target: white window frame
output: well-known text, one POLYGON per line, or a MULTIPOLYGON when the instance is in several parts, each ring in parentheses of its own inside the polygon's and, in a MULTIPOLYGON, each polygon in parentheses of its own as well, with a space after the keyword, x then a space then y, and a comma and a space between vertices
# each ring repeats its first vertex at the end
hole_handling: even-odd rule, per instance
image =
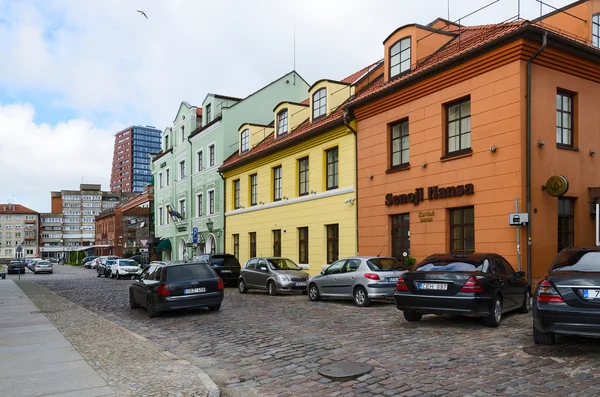
POLYGON ((249 129, 247 128, 241 132, 240 137, 240 153, 244 153, 248 151, 250 147, 249 133, 249 129))
POLYGON ((204 170, 204 165, 203 150, 200 150, 196 152, 197 167, 197 171, 199 172, 204 170))
POLYGON ((165 176, 166 182, 166 186, 170 186, 170 170, 168 167, 165 171, 166 178, 165 176))
POLYGON ((206 199, 207 212, 206 210, 207 215, 214 215, 216 212, 216 200, 215 189, 211 189, 207 191, 207 201, 206 199), (211 213, 210 202, 210 196, 211 192, 213 195, 213 202, 215 209, 214 207, 212 212, 211 213))
POLYGON ((186 175, 186 170, 185 159, 180 161, 179 162, 179 181, 185 179, 186 175))
POLYGON ((216 145, 215 143, 211 143, 208 147, 208 161, 209 167, 211 167, 215 166, 217 162, 216 159, 216 145), (212 147, 214 154, 214 161, 211 165, 211 159, 210 155, 211 149, 212 147))
POLYGON ((159 226, 165 225, 164 224, 164 218, 163 220, 164 211, 162 206, 160 206, 158 207, 159 219, 159 226))
POLYGON ((184 198, 178 200, 178 211, 181 216, 185 219, 186 219, 186 214, 187 210, 186 203, 186 199, 184 198))
POLYGON ((163 187, 163 174, 161 171, 159 174, 159 188, 162 189, 163 187))
POLYGON ((197 193, 196 196, 196 202, 197 206, 196 207, 197 213, 196 215, 198 218, 203 216, 204 212, 203 204, 204 205, 203 197, 203 193, 197 193))

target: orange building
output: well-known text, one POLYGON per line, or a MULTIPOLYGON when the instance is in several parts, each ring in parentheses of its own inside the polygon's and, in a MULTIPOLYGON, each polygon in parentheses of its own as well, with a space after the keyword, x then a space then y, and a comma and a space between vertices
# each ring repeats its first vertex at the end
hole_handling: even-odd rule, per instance
POLYGON ((401 257, 405 251, 418 260, 437 252, 496 252, 506 257, 516 270, 519 265, 535 281, 542 277, 558 251, 566 245, 595 245, 595 231, 591 203, 596 201, 595 187, 600 186, 599 159, 595 151, 600 151, 600 0, 576 2, 533 21, 518 21, 482 26, 461 26, 439 18, 426 26, 414 24, 398 28, 384 42, 384 75, 381 82, 360 93, 346 108, 356 116, 358 131, 358 250, 361 255, 385 254, 401 257), (520 228, 520 256, 518 252, 517 227, 509 225, 509 213, 526 213, 529 222, 520 228))

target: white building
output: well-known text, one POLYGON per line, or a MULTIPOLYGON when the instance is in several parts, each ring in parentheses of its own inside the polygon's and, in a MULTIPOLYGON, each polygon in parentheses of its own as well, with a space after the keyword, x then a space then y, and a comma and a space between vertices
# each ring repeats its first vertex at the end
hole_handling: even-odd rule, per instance
POLYGON ((39 226, 39 213, 21 205, 9 203, 7 204, 0 204, 0 259, 20 259, 28 257, 35 257, 39 256, 39 238, 38 234, 39 226))

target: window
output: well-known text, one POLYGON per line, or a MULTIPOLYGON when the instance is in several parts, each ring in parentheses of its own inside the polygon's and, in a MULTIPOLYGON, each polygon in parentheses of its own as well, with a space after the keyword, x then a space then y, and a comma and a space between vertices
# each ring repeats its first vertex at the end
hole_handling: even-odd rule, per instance
POLYGON ((556 130, 557 144, 559 145, 571 147, 573 146, 573 95, 563 91, 558 91, 556 99, 556 130))
POLYGON ((163 176, 162 172, 160 173, 159 174, 159 188, 163 188, 163 176))
POLYGON ((277 136, 288 133, 288 111, 289 110, 285 109, 281 111, 280 111, 277 116, 277 136))
POLYGON ((405 37, 394 44, 390 49, 390 57, 389 61, 390 67, 390 78, 400 75, 411 70, 411 37, 405 37))
POLYGON ((279 229, 277 230, 273 230, 273 256, 277 257, 281 257, 281 230, 279 229))
POLYGON ((213 190, 214 191, 209 191, 209 214, 211 214, 211 215, 215 213, 215 191, 213 190))
POLYGON ((338 188, 338 149, 337 147, 326 151, 326 190, 329 190, 338 188))
POLYGON ((326 89, 321 87, 313 96, 313 120, 326 115, 326 89))
POLYGON ((277 201, 281 200, 282 196, 282 170, 281 165, 277 167, 273 168, 273 201, 277 201))
POLYGON ((257 174, 254 174, 250 176, 250 205, 252 206, 257 204, 257 174))
POLYGON ((391 168, 409 165, 409 128, 408 120, 405 120, 391 126, 391 168))
POLYGON ((165 171, 166 175, 166 186, 169 186, 170 184, 170 170, 168 169, 165 171))
POLYGON ((211 104, 207 104, 205 107, 206 121, 207 124, 211 122, 212 115, 211 112, 211 104))
POLYGON ((184 179, 186 175, 185 174, 185 160, 179 163, 180 167, 180 180, 182 180, 184 179))
POLYGON ((405 251, 409 256, 410 252, 410 217, 408 213, 402 214, 392 216, 392 256, 401 261, 403 261, 405 251))
POLYGON ((564 247, 574 246, 574 199, 570 198, 563 198, 558 198, 558 251, 561 251, 564 247))
POLYGON ((165 137, 165 147, 164 149, 165 151, 169 149, 169 137, 167 134, 165 137))
POLYGON ((197 194, 197 217, 199 217, 203 216, 203 195, 201 194, 197 194))
POLYGON ((241 142, 241 146, 240 151, 243 153, 249 150, 249 129, 244 129, 246 130, 242 131, 240 141, 241 142))
POLYGON ((241 207, 240 202, 240 180, 238 179, 233 182, 233 187, 234 205, 234 209, 238 209, 241 207))
POLYGON ((185 140, 185 127, 183 126, 181 126, 181 142, 183 143, 185 140))
POLYGON ((309 192, 309 161, 308 157, 298 160, 299 180, 298 178, 299 184, 299 196, 307 195, 309 192))
POLYGON ((447 154, 457 154, 471 152, 471 122, 470 99, 469 98, 446 106, 447 128, 447 145, 446 150, 447 154))
POLYGON ((235 257, 239 260, 239 234, 234 234, 232 235, 233 239, 233 253, 235 257))
POLYGON ((197 153, 197 169, 198 171, 202 171, 204 167, 203 166, 203 153, 204 152, 200 151, 198 152, 197 153))
POLYGON ((327 263, 329 264, 334 262, 338 260, 339 254, 339 224, 334 224, 332 225, 326 225, 327 241, 327 263))
POLYGON ((158 209, 158 221, 159 225, 163 225, 164 224, 163 209, 164 208, 160 207, 158 209))
POLYGON ((179 202, 179 213, 185 220, 186 216, 186 204, 185 199, 180 199, 179 202))
POLYGON ((302 227, 298 229, 299 254, 299 263, 304 264, 309 264, 309 248, 308 231, 308 227, 302 227))
POLYGON ((252 232, 250 233, 249 234, 249 239, 250 257, 252 258, 256 257, 256 232, 252 232))
POLYGON ((449 210, 450 220, 450 241, 451 253, 471 253, 475 252, 474 229, 474 207, 467 207, 463 208, 453 209, 449 210))
POLYGON ((600 48, 600 14, 594 14, 592 18, 592 45, 595 47, 600 48))
POLYGON ((209 148, 209 166, 211 166, 211 167, 215 165, 215 147, 214 145, 210 145, 209 148))

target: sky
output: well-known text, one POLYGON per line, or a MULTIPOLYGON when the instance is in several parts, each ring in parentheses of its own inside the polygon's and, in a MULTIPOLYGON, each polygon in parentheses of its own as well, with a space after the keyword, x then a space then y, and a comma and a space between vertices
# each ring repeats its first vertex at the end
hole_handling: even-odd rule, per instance
MULTIPOLYGON (((482 11, 461 20, 461 24, 472 25, 502 22, 518 15, 518 0, 440 0, 417 1, 397 0, 306 0, 298 1, 276 0, 126 0, 0 0, 0 202, 18 203, 40 212, 50 212, 50 191, 78 189, 80 183, 98 183, 108 191, 115 133, 130 125, 153 125, 162 130, 171 124, 182 100, 200 106, 207 93, 244 97, 294 69, 294 35, 295 39, 295 69, 311 84, 320 78, 341 79, 383 57, 383 40, 398 27, 411 23, 427 24, 439 16, 455 21, 488 4, 494 3, 482 11), (148 19, 136 11, 144 10, 148 19)), ((540 16, 540 4, 535 0, 521 0, 520 16, 526 20, 540 16)), ((575 0, 543 0, 559 8, 575 0)), ((551 12, 552 8, 543 6, 542 13, 551 12)))

